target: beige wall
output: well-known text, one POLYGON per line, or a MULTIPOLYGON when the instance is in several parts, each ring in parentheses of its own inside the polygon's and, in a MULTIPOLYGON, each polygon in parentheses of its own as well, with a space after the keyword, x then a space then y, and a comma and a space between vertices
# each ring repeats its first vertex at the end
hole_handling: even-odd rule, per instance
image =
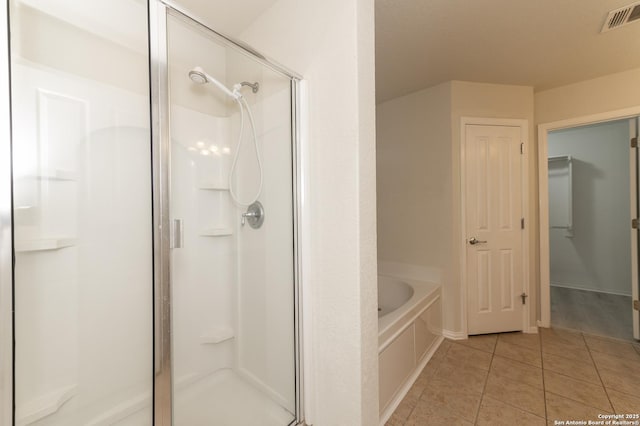
MULTIPOLYGON (((464 237, 461 233, 460 137, 462 117, 504 118, 525 119, 529 121, 529 140, 533 140, 533 91, 531 87, 500 85, 454 81, 382 103, 378 107, 378 172, 379 260, 439 268, 442 272, 444 329, 452 333, 460 333, 463 329, 461 305, 460 262, 464 237)), ((529 200, 530 223, 536 222, 535 202, 529 200)), ((531 283, 537 282, 537 269, 531 269, 531 283)), ((531 299, 535 303, 535 285, 532 284, 531 299)), ((533 227, 529 227, 530 239, 533 248, 533 227)), ((531 263, 537 252, 530 248, 531 263)), ((530 167, 534 157, 529 155, 530 167)))
POLYGON ((304 271, 306 335, 307 355, 307 423, 317 425, 373 425, 378 423, 377 313, 375 167, 374 11, 372 0, 332 0, 321 2, 302 2, 295 0, 280 0, 252 24, 239 38, 288 67, 303 75, 308 84, 308 97, 304 104, 308 109, 306 139, 303 145, 306 161, 304 199, 303 247, 308 251, 303 261, 304 271))
POLYGON ((536 93, 535 98, 535 124, 540 124, 617 110, 640 105, 640 68, 564 86, 536 93))
POLYGON ((405 264, 443 268, 451 245, 450 211, 451 199, 451 83, 446 83, 380 104, 377 108, 377 176, 378 258, 380 262, 395 262, 405 264))

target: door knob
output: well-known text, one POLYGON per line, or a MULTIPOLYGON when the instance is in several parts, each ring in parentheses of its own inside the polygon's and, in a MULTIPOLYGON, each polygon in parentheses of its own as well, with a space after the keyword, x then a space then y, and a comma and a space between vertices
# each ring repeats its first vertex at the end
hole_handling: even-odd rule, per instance
POLYGON ((469 239, 469 244, 474 245, 483 243, 487 243, 487 241, 485 241, 477 240, 476 237, 471 237, 473 238, 469 239))

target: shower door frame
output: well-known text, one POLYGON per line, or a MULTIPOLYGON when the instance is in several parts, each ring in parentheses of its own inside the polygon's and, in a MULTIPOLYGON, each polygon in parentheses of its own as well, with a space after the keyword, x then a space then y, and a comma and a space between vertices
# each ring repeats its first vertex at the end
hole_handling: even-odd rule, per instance
POLYGON ((11 144, 11 108, 10 85, 10 54, 8 0, 1 0, 0 5, 0 396, 0 426, 13 425, 13 286, 13 228, 11 144))
POLYGON ((292 189, 293 203, 293 227, 294 329, 295 373, 295 417, 293 424, 304 425, 304 414, 302 338, 302 291, 301 248, 299 231, 302 220, 302 160, 300 145, 300 92, 301 76, 261 54, 246 44, 218 32, 205 24, 203 20, 169 0, 149 0, 149 55, 151 98, 151 122, 153 186, 154 304, 154 425, 170 426, 173 419, 171 313, 171 284, 170 215, 170 112, 168 66, 168 41, 167 22, 170 14, 177 14, 208 31, 224 45, 233 48, 290 80, 291 90, 291 127, 293 185, 292 189))

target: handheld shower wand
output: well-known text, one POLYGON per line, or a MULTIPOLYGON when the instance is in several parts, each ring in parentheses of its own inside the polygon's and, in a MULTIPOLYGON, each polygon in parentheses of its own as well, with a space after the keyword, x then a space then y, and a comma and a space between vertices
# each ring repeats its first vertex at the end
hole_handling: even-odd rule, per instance
POLYGON ((233 90, 231 90, 223 84, 207 73, 200 67, 194 67, 189 73, 189 77, 194 83, 201 84, 212 83, 219 89, 237 102, 240 113, 240 126, 237 146, 228 177, 229 187, 229 192, 234 202, 240 206, 250 206, 260 197, 263 185, 263 165, 258 143, 255 125, 251 110, 247 102, 243 97, 241 90, 243 86, 249 86, 255 94, 259 89, 259 84, 246 82, 233 84, 233 90), (241 145, 243 141, 244 125, 244 117, 245 109, 249 119, 254 143, 255 153, 259 171, 259 183, 257 191, 254 197, 248 201, 241 201, 234 191, 233 184, 233 178, 237 167, 241 145))

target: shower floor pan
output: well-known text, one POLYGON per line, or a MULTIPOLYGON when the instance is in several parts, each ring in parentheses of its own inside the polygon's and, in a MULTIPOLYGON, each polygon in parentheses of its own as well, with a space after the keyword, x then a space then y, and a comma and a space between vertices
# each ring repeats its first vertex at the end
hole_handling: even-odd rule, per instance
POLYGON ((229 426, 259 425, 270 426, 285 426, 295 419, 293 415, 261 392, 250 385, 239 376, 231 370, 221 370, 183 390, 176 393, 176 404, 174 416, 176 426, 224 425, 229 426))

